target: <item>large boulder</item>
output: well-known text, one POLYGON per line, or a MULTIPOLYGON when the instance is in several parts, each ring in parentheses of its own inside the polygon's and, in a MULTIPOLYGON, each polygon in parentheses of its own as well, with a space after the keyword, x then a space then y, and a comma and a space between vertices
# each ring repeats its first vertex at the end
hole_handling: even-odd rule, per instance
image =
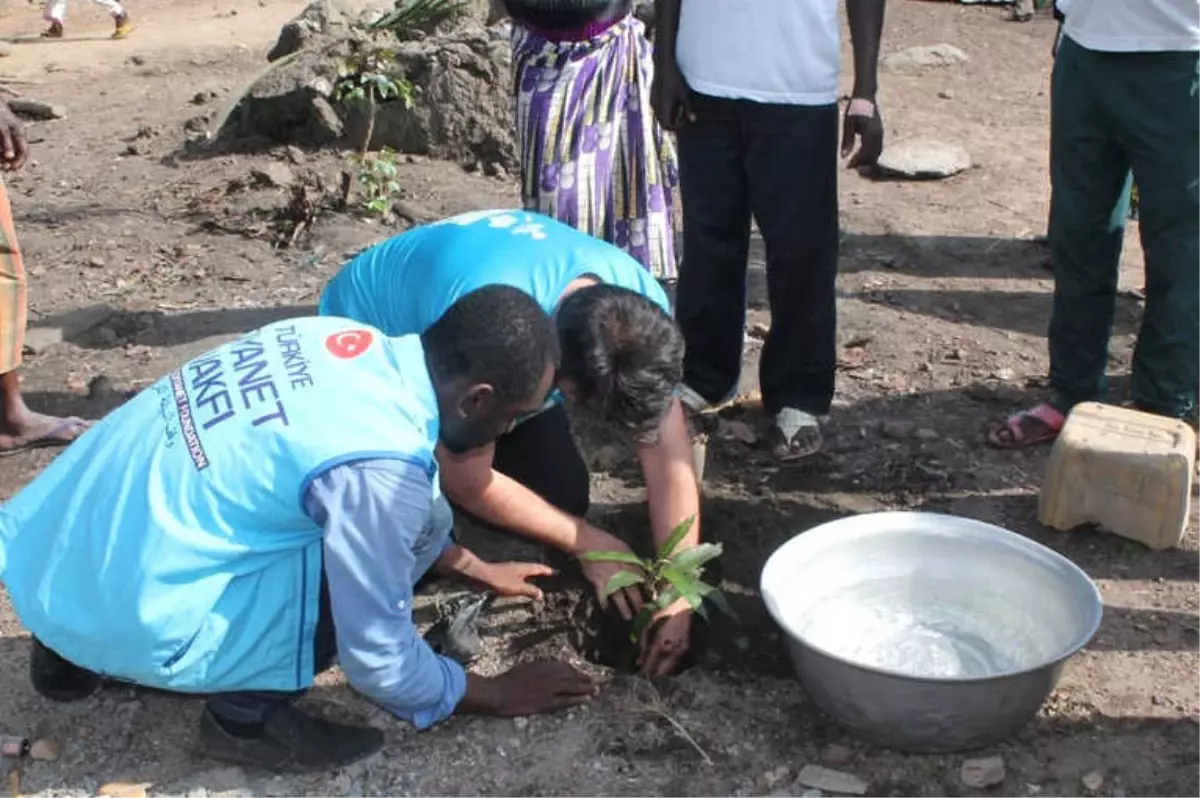
MULTIPOLYGON (((418 154, 492 168, 513 169, 517 162, 511 93, 510 46, 507 38, 480 26, 395 44, 395 74, 414 86, 414 101, 411 108, 396 100, 378 105, 370 148, 389 147, 399 152, 418 154)), ((341 35, 312 37, 303 48, 272 63, 256 77, 221 125, 216 137, 231 149, 253 148, 266 143, 293 144, 306 147, 361 146, 367 119, 362 109, 344 107, 334 99, 339 68, 358 47, 372 46, 351 28, 341 35)))
POLYGON ((278 39, 266 57, 271 62, 287 56, 300 50, 315 40, 342 35, 347 32, 354 24, 370 21, 394 4, 384 0, 313 0, 302 12, 282 27, 278 39))
POLYGON ((343 113, 332 99, 340 65, 352 52, 355 45, 353 39, 324 37, 300 50, 276 60, 255 76, 225 118, 218 123, 216 140, 231 149, 253 149, 262 144, 294 144, 307 147, 323 147, 338 145, 346 137, 343 113))
POLYGON ((413 84, 412 108, 397 100, 378 104, 370 145, 485 167, 511 169, 517 164, 511 94, 511 49, 506 27, 484 27, 489 7, 486 0, 472 0, 464 15, 429 32, 413 31, 410 39, 398 42, 368 35, 360 26, 394 4, 383 0, 317 0, 286 25, 270 55, 271 63, 255 77, 219 124, 217 139, 230 149, 252 149, 270 142, 313 147, 360 147, 366 134, 367 118, 363 109, 344 106, 334 98, 340 68, 361 48, 384 47, 394 52, 394 75, 413 84))
MULTIPOLYGON (((400 44, 395 51, 398 73, 405 76, 415 88, 413 108, 396 102, 384 104, 377 111, 372 147, 388 146, 400 152, 415 153, 470 164, 497 165, 511 170, 517 162, 511 90, 511 58, 509 41, 483 28, 468 28, 452 33, 400 44)), ((360 123, 356 122, 353 129, 361 130, 360 123)))

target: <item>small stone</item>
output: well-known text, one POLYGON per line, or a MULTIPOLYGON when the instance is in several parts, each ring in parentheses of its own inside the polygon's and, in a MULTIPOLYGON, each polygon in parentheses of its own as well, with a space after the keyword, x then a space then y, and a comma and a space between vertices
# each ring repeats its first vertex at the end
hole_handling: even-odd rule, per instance
POLYGON ((943 90, 938 92, 938 96, 939 98, 948 100, 953 99, 954 96, 952 91, 948 90, 943 90))
POLYGON ((56 327, 31 327, 26 330, 23 343, 23 350, 30 354, 36 355, 44 352, 63 341, 63 329, 56 327))
POLYGON ((186 132, 195 133, 203 133, 207 132, 209 119, 207 115, 200 115, 192 117, 185 121, 183 127, 186 132))
POLYGON ((773 791, 789 777, 790 773, 790 769, 786 766, 778 766, 766 772, 761 776, 760 781, 761 788, 766 791, 773 791))
POLYGON ((813 765, 806 765, 801 771, 796 781, 802 785, 826 792, 831 792, 856 795, 862 795, 866 794, 868 787, 867 783, 852 774, 813 765))
POLYGON ((271 780, 270 784, 263 787, 263 793, 266 798, 285 798, 292 793, 292 788, 285 784, 279 775, 274 777, 276 778, 271 780))
POLYGON ((104 268, 106 264, 105 260, 101 257, 97 256, 93 256, 93 257, 89 259, 88 265, 93 268, 104 268))
POLYGON ((296 182, 295 174, 287 165, 279 162, 270 162, 251 168, 249 173, 255 182, 262 186, 276 188, 285 188, 293 186, 296 182))
POLYGON ((878 171, 882 176, 912 179, 940 179, 949 177, 969 169, 972 165, 971 155, 960 146, 927 139, 909 139, 888 145, 878 160, 878 171))
POLYGON ((927 442, 937 440, 941 437, 937 431, 930 428, 919 428, 914 432, 913 436, 918 440, 927 442))
POLYGON ((752 338, 759 340, 765 340, 769 332, 769 325, 761 322, 757 322, 750 325, 747 330, 748 335, 752 338))
POLYGON ((144 154, 144 146, 136 141, 127 144, 123 152, 128 156, 136 156, 144 154))
POLYGON ((146 64, 146 59, 144 55, 140 54, 132 54, 128 60, 132 64, 136 66, 142 66, 146 64))
POLYGON ((146 798, 147 793, 146 789, 147 785, 143 783, 119 782, 111 782, 100 787, 97 792, 97 796, 105 796, 108 798, 146 798))
POLYGON ((897 440, 903 440, 913 437, 916 430, 916 426, 914 422, 908 421, 886 421, 881 428, 882 436, 897 440))
POLYGON ((739 421, 731 421, 724 419, 720 419, 718 425, 718 436, 724 439, 731 440, 736 440, 748 445, 752 445, 757 442, 758 437, 754 430, 747 423, 739 421))
POLYGON ((88 393, 87 395, 89 400, 102 400, 114 396, 116 392, 110 378, 102 374, 93 378, 88 384, 88 393))
POLYGON ((204 105, 210 98, 209 92, 198 92, 191 98, 191 103, 195 105, 204 105))
POLYGON ((825 764, 833 766, 843 766, 851 762, 855 755, 854 750, 848 746, 834 743, 825 746, 821 751, 820 755, 821 761, 825 764))
POLYGON ((529 720, 527 717, 515 717, 513 720, 513 724, 517 731, 524 732, 528 728, 529 720))
POLYGON ((931 45, 910 47, 890 54, 883 58, 883 64, 886 69, 897 72, 922 71, 929 68, 944 67, 966 62, 970 59, 964 51, 953 45, 943 43, 931 45))
POLYGON ((991 756, 991 757, 968 759, 963 762, 960 772, 960 778, 964 786, 974 789, 981 789, 997 785, 1003 782, 1006 776, 1005 762, 1001 756, 991 756))
POLYGON ((1092 770, 1082 776, 1081 781, 1084 788, 1090 792, 1095 793, 1100 791, 1104 783, 1104 776, 1102 772, 1098 770, 1092 770))
POLYGON ((47 739, 38 739, 33 742, 29 751, 29 755, 32 759, 42 761, 56 761, 61 755, 62 747, 58 742, 47 739))

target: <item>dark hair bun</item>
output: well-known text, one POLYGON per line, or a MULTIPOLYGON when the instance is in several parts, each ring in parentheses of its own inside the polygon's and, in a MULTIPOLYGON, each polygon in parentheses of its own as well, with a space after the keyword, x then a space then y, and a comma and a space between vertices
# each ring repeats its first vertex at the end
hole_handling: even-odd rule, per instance
POLYGON ((509 15, 515 22, 541 28, 552 30, 561 30, 581 27, 594 22, 613 19, 628 13, 632 5, 632 0, 502 0, 509 15))

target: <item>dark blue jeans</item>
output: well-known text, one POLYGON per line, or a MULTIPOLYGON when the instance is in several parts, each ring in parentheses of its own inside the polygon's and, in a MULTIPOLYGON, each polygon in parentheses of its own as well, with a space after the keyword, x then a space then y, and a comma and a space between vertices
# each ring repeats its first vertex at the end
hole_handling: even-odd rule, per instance
POLYGON ((741 371, 751 215, 756 219, 764 240, 771 325, 759 366, 764 408, 773 414, 786 405, 818 415, 828 413, 834 392, 836 365, 836 280, 838 256, 838 107, 767 104, 692 94, 692 109, 697 117, 678 132, 683 224, 683 259, 677 288, 676 317, 686 338, 685 383, 711 402, 721 401, 736 389, 741 371))

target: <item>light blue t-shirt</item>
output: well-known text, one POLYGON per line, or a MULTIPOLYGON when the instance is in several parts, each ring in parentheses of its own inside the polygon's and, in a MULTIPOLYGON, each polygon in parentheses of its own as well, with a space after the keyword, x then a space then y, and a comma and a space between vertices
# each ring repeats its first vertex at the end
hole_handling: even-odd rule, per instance
POLYGON ((568 284, 588 274, 605 283, 635 291, 672 313, 664 289, 640 263, 619 248, 539 213, 520 210, 488 210, 463 214, 410 230, 370 248, 351 260, 327 285, 320 300, 320 314, 346 317, 374 326, 391 336, 424 333, 459 297, 484 286, 498 284, 512 286, 529 294, 549 314, 553 314, 568 284))

